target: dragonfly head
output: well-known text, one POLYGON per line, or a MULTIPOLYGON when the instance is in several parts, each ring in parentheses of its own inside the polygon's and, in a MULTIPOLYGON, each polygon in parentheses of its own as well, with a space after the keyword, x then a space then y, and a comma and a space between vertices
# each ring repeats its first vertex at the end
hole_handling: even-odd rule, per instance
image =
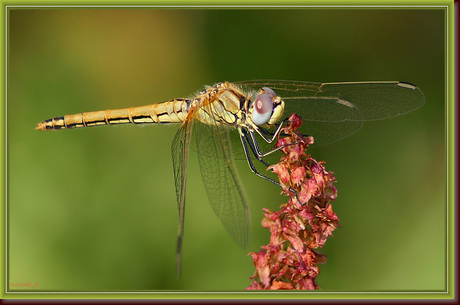
POLYGON ((258 94, 253 102, 251 112, 252 120, 256 125, 260 126, 266 124, 271 125, 279 121, 284 111, 284 101, 271 89, 267 87, 264 87, 259 90, 258 94))

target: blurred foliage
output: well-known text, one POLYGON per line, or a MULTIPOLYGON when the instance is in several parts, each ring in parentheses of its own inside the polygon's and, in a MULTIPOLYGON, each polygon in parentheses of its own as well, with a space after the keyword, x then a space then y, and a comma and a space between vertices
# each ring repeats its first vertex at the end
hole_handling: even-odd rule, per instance
POLYGON ((446 259, 445 56, 444 10, 428 9, 206 9, 17 9, 9 11, 8 90, 7 108, 9 281, 38 283, 33 291, 130 291, 171 290, 236 291, 249 286, 254 270, 248 253, 267 243, 268 233, 260 227, 263 206, 274 210, 286 200, 277 187, 254 176, 243 161, 238 164, 250 205, 252 222, 249 249, 240 249, 226 234, 205 197, 195 153, 190 159, 182 279, 176 279, 175 264, 177 217, 170 148, 177 127, 168 126, 125 126, 41 133, 34 130, 35 124, 50 117, 87 111, 143 105, 186 96, 216 82, 263 78, 322 81, 398 80, 414 83, 426 94, 426 105, 417 111, 392 119, 366 123, 359 133, 337 143, 311 151, 316 159, 325 160, 327 169, 336 173, 338 194, 334 207, 342 225, 321 251, 329 258, 317 280, 324 291, 413 291, 446 289, 446 259))

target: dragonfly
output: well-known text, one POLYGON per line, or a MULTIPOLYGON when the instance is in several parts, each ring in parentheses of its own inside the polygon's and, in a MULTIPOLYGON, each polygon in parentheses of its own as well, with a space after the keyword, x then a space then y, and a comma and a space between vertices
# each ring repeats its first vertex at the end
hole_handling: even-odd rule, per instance
POLYGON ((364 121, 383 119, 405 114, 422 106, 425 102, 424 94, 419 88, 409 83, 396 81, 332 82, 327 83, 278 80, 251 80, 235 82, 222 82, 206 87, 191 98, 178 98, 161 103, 129 108, 87 112, 51 118, 37 124, 37 130, 55 130, 121 124, 180 124, 171 146, 176 196, 179 214, 177 250, 177 271, 180 276, 185 213, 185 200, 187 176, 187 166, 190 148, 197 151, 201 174, 208 198, 214 211, 228 233, 238 245, 245 247, 248 241, 249 217, 247 202, 236 168, 235 159, 246 159, 250 169, 258 176, 280 186, 277 181, 259 172, 255 165, 255 161, 268 166, 267 158, 278 151, 272 145, 291 114, 295 113, 301 117, 304 123, 298 130, 305 135, 314 136, 314 147, 319 147, 339 140, 351 135, 360 129, 364 121))

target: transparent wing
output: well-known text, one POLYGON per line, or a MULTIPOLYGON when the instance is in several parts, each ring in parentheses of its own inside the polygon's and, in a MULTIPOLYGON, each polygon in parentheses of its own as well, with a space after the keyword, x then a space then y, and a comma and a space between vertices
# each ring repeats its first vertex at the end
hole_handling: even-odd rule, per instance
POLYGON ((192 131, 193 121, 186 121, 178 130, 173 140, 171 150, 173 162, 173 167, 177 200, 179 213, 178 245, 177 246, 177 270, 178 276, 180 276, 181 268, 182 247, 182 243, 184 232, 185 206, 186 183, 187 177, 187 167, 190 143, 192 131))
POLYGON ((269 87, 285 101, 284 118, 296 113, 302 117, 304 124, 299 130, 303 133, 315 137, 315 143, 312 148, 322 146, 337 141, 350 135, 359 130, 362 121, 383 119, 403 114, 421 107, 425 101, 425 97, 420 89, 410 84, 396 81, 380 82, 354 82, 332 83, 321 83, 297 81, 273 80, 256 80, 252 81, 244 81, 235 83, 253 94, 262 87, 269 87))
POLYGON ((248 241, 249 221, 249 214, 238 173, 235 165, 232 147, 234 143, 232 143, 231 132, 228 128, 203 124, 199 122, 195 122, 194 127, 194 133, 197 147, 202 178, 209 200, 215 213, 221 221, 229 235, 240 245, 245 247, 248 241))

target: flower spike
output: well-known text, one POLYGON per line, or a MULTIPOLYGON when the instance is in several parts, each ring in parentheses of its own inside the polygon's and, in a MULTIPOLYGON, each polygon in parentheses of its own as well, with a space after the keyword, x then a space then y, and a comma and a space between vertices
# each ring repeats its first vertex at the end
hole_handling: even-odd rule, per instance
POLYGON ((279 163, 273 165, 268 168, 278 175, 284 193, 290 197, 288 203, 282 204, 279 211, 275 212, 264 208, 265 217, 262 221, 262 226, 270 230, 271 235, 269 244, 261 247, 261 251, 249 253, 256 268, 252 283, 248 290, 270 290, 285 289, 308 290, 320 289, 315 280, 320 271, 318 265, 326 262, 326 257, 315 250, 324 245, 327 239, 338 226, 339 219, 333 211, 330 202, 337 198, 337 191, 334 185, 335 179, 332 172, 326 171, 322 161, 317 161, 305 153, 308 146, 314 142, 313 137, 300 135, 296 130, 302 123, 301 119, 294 113, 289 119, 287 125, 283 129, 284 137, 279 137, 275 147, 280 147, 283 154, 279 163))

